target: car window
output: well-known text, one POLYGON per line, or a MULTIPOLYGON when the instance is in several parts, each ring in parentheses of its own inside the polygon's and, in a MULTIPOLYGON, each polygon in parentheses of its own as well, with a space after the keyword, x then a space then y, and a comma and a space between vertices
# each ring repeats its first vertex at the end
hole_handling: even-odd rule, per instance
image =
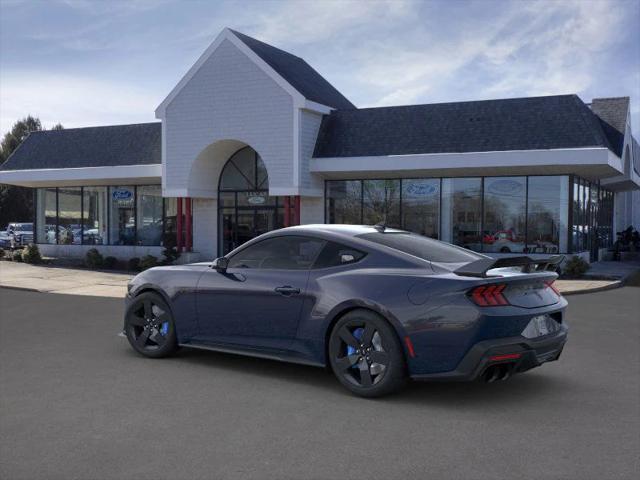
POLYGON ((311 268, 319 253, 324 245, 325 241, 308 237, 290 236, 280 236, 261 241, 240 251, 229 259, 229 268, 274 269, 302 270, 311 268))
POLYGON ((443 263, 468 263, 485 257, 469 250, 416 234, 408 232, 377 232, 358 235, 357 237, 366 240, 389 247, 428 261, 443 263))
POLYGON ((313 266, 314 269, 324 268, 354 263, 362 259, 366 254, 362 252, 341 244, 328 241, 318 256, 313 266))

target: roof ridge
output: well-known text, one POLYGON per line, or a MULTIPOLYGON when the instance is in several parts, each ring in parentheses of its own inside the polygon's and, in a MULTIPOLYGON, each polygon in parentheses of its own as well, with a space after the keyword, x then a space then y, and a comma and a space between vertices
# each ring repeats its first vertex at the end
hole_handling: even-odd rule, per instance
POLYGON ((399 105, 382 106, 372 107, 364 107, 355 109, 354 111, 384 109, 397 108, 416 107, 442 105, 469 104, 476 103, 503 101, 509 101, 524 100, 548 98, 575 97, 579 98, 577 94, 560 94, 558 95, 546 95, 527 97, 497 98, 493 99, 473 100, 443 102, 399 105))
POLYGON ((256 38, 238 31, 230 28, 227 29, 233 33, 233 34, 243 36, 248 38, 254 41, 271 48, 279 51, 300 60, 304 61, 304 59, 292 53, 277 47, 269 43, 256 39, 256 38))
POLYGON ((75 127, 59 129, 39 130, 33 131, 29 133, 44 133, 63 132, 67 132, 73 130, 82 130, 104 128, 129 127, 141 126, 156 125, 161 125, 161 122, 157 121, 158 122, 146 122, 126 124, 104 125, 89 126, 79 127, 75 127))
POLYGON ((617 97, 597 97, 592 99, 592 102, 596 100, 630 100, 630 96, 619 96, 617 97))
POLYGON ((600 117, 595 114, 576 94, 575 96, 576 105, 579 109, 580 116, 584 123, 586 128, 590 130, 597 144, 606 146, 608 149, 612 150, 612 145, 604 131, 600 122, 601 121, 600 117))

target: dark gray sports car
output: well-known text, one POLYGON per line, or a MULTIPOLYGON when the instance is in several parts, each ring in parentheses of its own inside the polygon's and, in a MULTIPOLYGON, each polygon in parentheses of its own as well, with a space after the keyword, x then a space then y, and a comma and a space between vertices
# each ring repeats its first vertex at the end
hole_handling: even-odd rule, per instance
POLYGON ((302 363, 331 369, 344 387, 361 396, 379 396, 398 389, 409 378, 421 380, 503 380, 514 374, 559 358, 568 335, 563 315, 567 303, 553 286, 560 257, 533 260, 527 257, 494 259, 448 244, 404 231, 379 226, 311 225, 281 229, 262 235, 210 263, 154 268, 137 275, 128 286, 124 332, 135 351, 152 358, 172 354, 179 346, 200 348, 302 363))

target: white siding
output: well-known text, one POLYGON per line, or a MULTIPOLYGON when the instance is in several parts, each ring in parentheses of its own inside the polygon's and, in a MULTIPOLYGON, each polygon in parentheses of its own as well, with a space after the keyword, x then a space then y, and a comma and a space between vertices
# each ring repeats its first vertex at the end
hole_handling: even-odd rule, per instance
POLYGON ((323 181, 321 177, 310 172, 310 163, 312 158, 322 118, 320 114, 306 110, 300 110, 300 135, 299 170, 300 180, 299 185, 303 194, 318 195, 323 195, 323 181))
MULTIPOLYGON (((269 77, 249 58, 228 40, 224 40, 167 107, 164 121, 165 131, 165 192, 178 191, 184 192, 183 196, 192 195, 188 192, 190 180, 206 174, 208 183, 215 184, 207 196, 213 197, 212 192, 217 191, 219 166, 215 169, 192 168, 199 153, 209 145, 220 140, 237 140, 251 146, 261 155, 268 169, 270 188, 291 188, 293 181, 294 136, 293 107, 293 98, 269 77)), ((214 162, 223 164, 228 158, 216 158, 214 162)))
POLYGON ((324 197, 301 197, 301 201, 300 224, 324 224, 324 197))
POLYGON ((217 200, 207 199, 194 199, 192 204, 193 226, 193 250, 199 253, 202 261, 213 259, 217 256, 217 200))

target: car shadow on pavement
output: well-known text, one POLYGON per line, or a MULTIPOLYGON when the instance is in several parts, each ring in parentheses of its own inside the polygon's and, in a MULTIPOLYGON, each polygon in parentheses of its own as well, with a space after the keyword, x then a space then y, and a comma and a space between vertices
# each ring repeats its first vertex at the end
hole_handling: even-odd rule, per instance
MULTIPOLYGON (((378 399, 362 399, 368 401, 391 402, 395 404, 408 404, 456 409, 462 407, 471 407, 476 408, 490 405, 494 407, 501 404, 539 402, 541 397, 546 397, 547 393, 570 387, 565 379, 541 372, 528 372, 513 377, 508 380, 489 384, 481 382, 422 382, 412 381, 399 393, 378 399)), ((183 348, 172 358, 193 365, 199 365, 211 368, 213 372, 223 370, 243 377, 264 378, 276 379, 280 382, 285 382, 343 394, 348 397, 354 397, 340 385, 331 372, 323 368, 211 351, 183 348)), ((298 391, 292 387, 292 392, 298 391)))

